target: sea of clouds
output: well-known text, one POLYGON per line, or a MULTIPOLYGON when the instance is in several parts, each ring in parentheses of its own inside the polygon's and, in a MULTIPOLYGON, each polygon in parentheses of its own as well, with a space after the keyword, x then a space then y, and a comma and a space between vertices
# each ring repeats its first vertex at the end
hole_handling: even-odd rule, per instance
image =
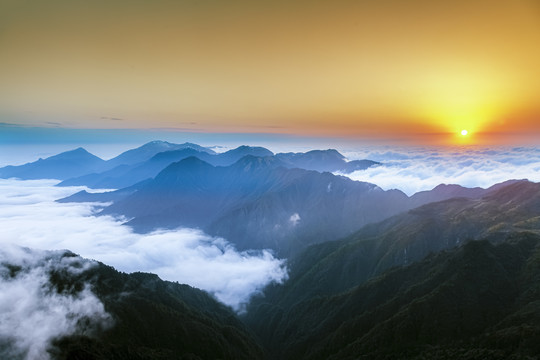
POLYGON ((210 236, 197 229, 181 229, 139 234, 135 233, 118 219, 108 216, 95 216, 96 204, 84 203, 58 203, 54 200, 73 194, 83 188, 77 187, 67 188, 53 186, 58 182, 48 180, 26 181, 0 179, 0 246, 11 244, 37 249, 57 250, 68 249, 86 258, 98 260, 125 272, 143 271, 157 274, 163 279, 187 284, 210 292, 219 300, 239 311, 252 295, 272 281, 280 282, 288 276, 283 260, 277 259, 268 251, 239 252, 224 239, 210 236))
POLYGON ((368 159, 382 162, 382 166, 375 167, 345 175, 355 180, 373 183, 386 190, 391 189, 400 189, 408 195, 425 190, 430 190, 440 184, 456 184, 468 187, 486 187, 511 179, 526 179, 536 182, 540 182, 540 148, 521 147, 507 148, 459 147, 452 148, 403 147, 386 147, 375 147, 341 151, 349 160, 362 159, 368 159))

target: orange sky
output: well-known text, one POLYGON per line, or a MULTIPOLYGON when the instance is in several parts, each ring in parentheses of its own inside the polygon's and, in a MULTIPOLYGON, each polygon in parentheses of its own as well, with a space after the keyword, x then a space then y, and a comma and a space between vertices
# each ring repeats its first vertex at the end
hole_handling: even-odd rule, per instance
POLYGON ((0 0, 0 122, 27 125, 91 128, 176 128, 207 132, 260 132, 409 140, 413 142, 444 143, 519 142, 524 138, 540 139, 540 6, 539 0, 441 1, 415 0, 252 1, 190 0, 0 0), (456 135, 464 127, 471 132, 466 140, 456 135))

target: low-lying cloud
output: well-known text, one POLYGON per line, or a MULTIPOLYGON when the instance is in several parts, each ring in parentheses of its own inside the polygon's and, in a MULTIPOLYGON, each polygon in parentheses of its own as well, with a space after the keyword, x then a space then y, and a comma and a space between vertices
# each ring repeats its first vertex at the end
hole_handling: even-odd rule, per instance
POLYGON ((382 166, 374 167, 347 175, 351 179, 373 183, 384 189, 399 189, 410 195, 422 190, 429 190, 440 184, 457 184, 467 187, 486 187, 511 179, 526 179, 536 182, 540 181, 540 149, 532 148, 483 148, 473 147, 451 148, 394 148, 386 147, 381 148, 344 152, 349 159, 368 159, 383 162, 382 166))
POLYGON ((212 293, 220 301, 239 311, 250 297, 272 281, 281 282, 287 275, 283 261, 275 258, 269 251, 240 252, 224 239, 212 237, 197 229, 183 229, 153 232, 148 234, 135 234, 128 226, 122 226, 120 220, 107 216, 94 216, 96 204, 82 203, 55 203, 54 200, 67 196, 81 189, 54 187, 55 181, 34 181, 0 180, 0 245, 11 244, 41 249, 68 249, 84 257, 98 260, 125 272, 143 271, 157 274, 163 279, 188 284, 212 293))
POLYGON ((104 328, 112 324, 112 319, 105 311, 102 303, 88 287, 76 293, 61 292, 50 282, 51 272, 61 270, 70 274, 77 274, 95 265, 92 261, 71 256, 65 256, 63 251, 52 252, 32 250, 4 244, 0 250, 0 359, 49 359, 48 351, 54 339, 73 334, 89 334, 94 330, 104 328))

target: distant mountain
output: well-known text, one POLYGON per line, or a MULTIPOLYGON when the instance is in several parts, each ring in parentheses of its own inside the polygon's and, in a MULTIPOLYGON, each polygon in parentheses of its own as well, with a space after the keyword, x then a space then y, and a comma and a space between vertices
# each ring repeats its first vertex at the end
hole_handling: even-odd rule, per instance
POLYGON ((82 148, 77 149, 61 153, 57 155, 42 159, 33 162, 18 166, 7 166, 0 169, 0 177, 3 178, 36 179, 64 179, 96 171, 105 166, 106 162, 82 148))
POLYGON ((284 168, 281 161, 275 157, 262 157, 246 156, 228 167, 215 167, 195 157, 191 157, 170 165, 140 190, 104 209, 104 214, 120 214, 134 219, 127 223, 138 231, 144 232, 157 228, 198 227, 213 235, 222 236, 234 243, 241 249, 270 248, 285 256, 310 244, 333 239, 347 235, 367 223, 377 221, 408 209, 408 197, 398 190, 385 191, 372 184, 353 181, 347 178, 314 171, 284 168))
POLYGON ((245 156, 268 157, 275 156, 280 166, 291 168, 300 168, 309 170, 348 173, 358 170, 363 170, 381 163, 368 160, 358 160, 347 162, 343 156, 335 150, 316 150, 305 153, 283 153, 275 155, 269 150, 262 147, 242 146, 222 153, 216 154, 207 149, 194 144, 187 143, 178 145, 164 142, 152 142, 137 149, 131 150, 107 162, 106 171, 88 174, 63 181, 59 186, 75 186, 82 185, 94 188, 113 188, 117 189, 130 186, 136 183, 156 176, 159 172, 172 163, 194 156, 214 166, 230 166, 245 156), (158 152, 149 158, 149 155, 161 149, 173 149, 158 152), (133 162, 137 159, 142 161, 133 162), (113 167, 114 163, 119 165, 113 167))
POLYGON ((130 165, 120 165, 105 172, 88 174, 82 176, 69 179, 63 181, 57 186, 76 186, 83 185, 91 188, 104 189, 119 189, 131 186, 139 182, 153 178, 162 170, 171 163, 185 158, 190 156, 207 157, 213 156, 205 152, 201 152, 190 148, 185 149, 162 152, 143 162, 130 165))
POLYGON ((486 189, 477 187, 473 188, 467 188, 459 185, 451 184, 440 184, 431 190, 418 192, 411 196, 411 201, 414 207, 420 206, 427 203, 436 202, 453 198, 464 198, 477 199, 482 197, 507 185, 509 185, 519 181, 520 180, 509 180, 502 183, 494 185, 486 189))
POLYGON ((270 358, 289 359, 512 359, 538 359, 540 350, 540 236, 529 233, 511 233, 501 244, 496 246, 487 241, 473 241, 451 251, 430 255, 424 260, 403 268, 397 268, 361 285, 333 295, 316 296, 285 305, 279 301, 279 293, 269 293, 252 305, 245 318, 264 341, 270 358))
MULTIPOLYGON (((87 185, 91 183, 96 184, 95 188, 112 188, 106 179, 122 176, 129 177, 128 172, 136 165, 148 160, 159 152, 182 149, 189 149, 210 154, 215 154, 212 150, 192 143, 174 144, 162 141, 153 141, 138 148, 127 151, 112 159, 105 161, 81 148, 66 152, 30 163, 18 166, 7 166, 0 169, 0 178, 7 178, 13 177, 23 179, 56 179, 63 180, 70 179, 63 185, 87 185)), ((121 187, 129 186, 147 178, 145 177, 132 181, 124 180, 121 187)), ((163 169, 159 168, 156 173, 163 169)))
MULTIPOLYGON (((263 352, 248 330, 231 310, 220 304, 205 292, 186 285, 163 281, 153 274, 140 273, 124 274, 100 263, 94 265, 68 251, 51 252, 43 259, 49 269, 42 274, 46 282, 43 286, 55 293, 57 297, 75 297, 87 288, 103 303, 104 309, 112 318, 111 326, 92 329, 89 325, 93 319, 82 319, 79 327, 87 329, 74 335, 56 339, 49 351, 53 359, 92 359, 96 360, 141 359, 262 359, 263 352)), ((25 273, 34 274, 34 269, 27 269, 18 264, 9 264, 4 260, 0 265, 0 271, 5 281, 18 282, 25 273)), ((0 354, 7 355, 11 339, 1 338, 0 354)), ((59 324, 40 324, 35 326, 54 326, 59 324)), ((61 302, 57 311, 63 311, 61 302)))
POLYGON ((364 170, 372 166, 380 165, 380 163, 369 160, 356 160, 348 162, 343 155, 336 150, 332 149, 327 150, 315 150, 304 153, 282 153, 276 154, 276 157, 284 163, 286 167, 295 168, 300 168, 309 170, 313 170, 321 172, 333 172, 350 173, 359 170, 364 170))
POLYGON ((186 149, 190 149, 211 154, 214 154, 214 151, 196 144, 190 143, 176 144, 157 140, 145 144, 137 148, 126 151, 112 159, 108 160, 108 165, 110 169, 120 165, 132 165, 144 162, 161 152, 186 149))
POLYGON ((274 154, 269 150, 263 147, 255 147, 243 145, 236 148, 220 154, 215 158, 210 159, 208 162, 215 166, 227 166, 231 165, 236 162, 240 159, 246 156, 263 157, 273 156, 274 154))
POLYGON ((227 166, 232 164, 244 156, 250 155, 257 156, 271 156, 274 154, 267 149, 260 147, 241 146, 235 149, 219 154, 213 154, 207 151, 199 151, 195 146, 174 150, 160 152, 143 162, 130 165, 121 165, 105 172, 90 174, 75 178, 65 180, 58 185, 61 186, 67 186, 84 185, 93 188, 115 188, 117 189, 130 186, 144 180, 150 179, 156 176, 159 172, 172 163, 193 156, 205 161, 216 166, 227 166))
POLYGON ((253 300, 245 319, 266 343, 274 358, 295 359, 332 359, 355 358, 361 353, 367 359, 388 359, 393 358, 416 359, 491 358, 496 359, 536 357, 539 353, 540 316, 540 239, 540 185, 523 180, 503 183, 483 191, 484 197, 474 199, 462 197, 425 205, 375 224, 369 224, 353 235, 340 241, 331 241, 311 246, 289 261, 289 280, 282 285, 270 285, 261 297, 253 300))

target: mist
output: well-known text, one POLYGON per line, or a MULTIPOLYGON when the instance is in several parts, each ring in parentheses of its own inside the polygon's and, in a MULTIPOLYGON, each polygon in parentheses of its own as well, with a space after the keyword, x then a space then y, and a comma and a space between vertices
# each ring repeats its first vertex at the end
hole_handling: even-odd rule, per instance
POLYGON ((92 292, 89 286, 76 293, 60 292, 50 281, 51 272, 60 270, 72 274, 77 274, 95 266, 94 262, 72 256, 64 256, 65 252, 40 251, 2 244, 0 251, 0 357, 6 359, 49 359, 48 350, 53 346, 52 341, 63 336, 78 334, 90 335, 94 331, 108 327, 113 323, 110 315, 105 312, 103 304, 92 292))
POLYGON ((342 174, 354 180, 369 182, 376 184, 385 190, 392 189, 398 189, 410 195, 420 191, 430 190, 440 184, 456 184, 468 187, 481 187, 485 188, 510 179, 526 179, 536 182, 540 181, 540 150, 533 148, 490 148, 472 147, 446 148, 383 147, 342 152, 350 159, 368 159, 381 162, 383 165, 348 174, 342 174))
POLYGON ((57 182, 48 180, 24 181, 10 179, 0 181, 0 245, 12 244, 39 249, 68 249, 86 258, 95 259, 125 272, 141 271, 155 273, 163 279, 187 284, 208 291, 220 301, 240 312, 252 295, 260 291, 270 282, 281 282, 288 276, 284 261, 276 258, 268 251, 239 252, 225 239, 210 236, 199 230, 185 228, 141 234, 134 233, 130 227, 122 225, 123 220, 107 216, 96 216, 97 204, 85 203, 57 203, 53 201, 83 189, 79 187, 65 188, 53 186, 57 182))

